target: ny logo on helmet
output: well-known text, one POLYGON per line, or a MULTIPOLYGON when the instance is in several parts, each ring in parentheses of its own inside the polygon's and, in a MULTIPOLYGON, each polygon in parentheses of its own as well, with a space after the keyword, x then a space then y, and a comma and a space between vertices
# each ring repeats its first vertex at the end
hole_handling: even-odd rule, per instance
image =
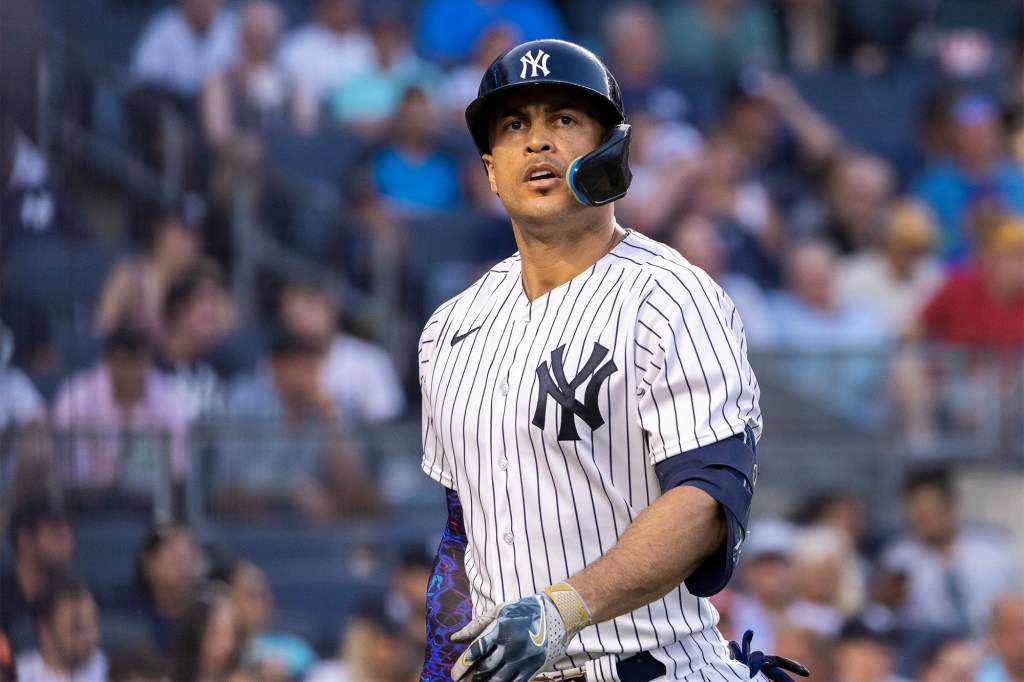
POLYGON ((526 78, 527 68, 532 67, 530 78, 538 77, 538 70, 540 70, 543 76, 549 75, 549 70, 546 65, 550 55, 542 50, 538 48, 536 57, 534 57, 531 50, 521 57, 522 67, 520 78, 522 79, 526 78))

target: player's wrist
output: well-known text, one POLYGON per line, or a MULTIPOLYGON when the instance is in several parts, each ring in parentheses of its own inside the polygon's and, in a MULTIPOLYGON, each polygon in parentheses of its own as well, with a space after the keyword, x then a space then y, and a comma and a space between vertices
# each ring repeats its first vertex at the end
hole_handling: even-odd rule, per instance
POLYGON ((545 587, 542 592, 552 601, 564 624, 567 640, 594 622, 589 608, 577 590, 566 581, 545 587))

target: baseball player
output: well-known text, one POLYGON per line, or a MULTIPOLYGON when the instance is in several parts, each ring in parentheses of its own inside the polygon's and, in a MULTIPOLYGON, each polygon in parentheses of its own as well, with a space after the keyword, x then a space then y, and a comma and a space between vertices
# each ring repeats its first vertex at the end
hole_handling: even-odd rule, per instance
POLYGON ((491 65, 465 115, 493 189, 509 214, 519 250, 432 314, 418 344, 423 411, 423 470, 448 489, 449 519, 428 591, 428 644, 422 680, 749 680, 760 672, 784 680, 783 668, 807 674, 795 663, 749 651, 749 636, 733 655, 715 627, 719 616, 706 597, 723 588, 733 571, 744 535, 756 475, 755 444, 761 430, 758 384, 748 363, 742 325, 733 303, 705 273, 689 264, 676 251, 617 224, 612 203, 626 194, 631 177, 627 162, 630 135, 616 81, 597 56, 567 41, 539 40, 515 46, 491 65))

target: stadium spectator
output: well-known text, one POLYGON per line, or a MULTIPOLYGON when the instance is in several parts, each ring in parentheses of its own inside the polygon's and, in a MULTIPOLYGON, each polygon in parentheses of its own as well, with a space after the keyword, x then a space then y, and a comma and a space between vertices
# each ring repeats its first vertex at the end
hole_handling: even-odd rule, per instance
POLYGON ((438 67, 418 56, 409 41, 407 18, 400 15, 400 8, 379 0, 375 5, 370 24, 375 50, 375 59, 363 70, 330 90, 328 104, 333 121, 355 131, 368 140, 379 140, 389 133, 393 119, 399 112, 409 88, 419 88, 433 99, 445 76, 438 67))
POLYGON ((230 599, 218 589, 211 588, 207 593, 199 596, 189 603, 176 624, 174 654, 171 667, 173 680, 195 680, 201 682, 257 682, 255 677, 243 671, 240 666, 241 644, 238 633, 237 615, 230 599))
POLYGON ((796 587, 792 559, 798 530, 791 524, 778 518, 766 517, 754 521, 750 528, 748 538, 743 544, 739 575, 741 588, 734 595, 730 617, 738 628, 752 629, 765 651, 776 651, 776 633, 788 623, 787 610, 794 601, 796 587))
POLYGON ((375 49, 371 38, 361 22, 362 0, 311 0, 312 20, 306 25, 296 29, 285 36, 281 46, 280 63, 290 79, 320 107, 324 106, 332 89, 371 67, 375 58, 375 49))
POLYGON ((154 526, 141 542, 135 560, 135 579, 133 592, 122 606, 125 614, 138 620, 140 638, 155 645, 166 657, 172 655, 174 650, 175 624, 184 614, 198 592, 204 559, 201 548, 192 530, 183 523, 154 526))
POLYGON ((842 255, 847 256, 877 245, 881 226, 890 203, 896 180, 892 167, 883 159, 858 151, 848 151, 838 155, 830 165, 825 181, 824 215, 817 232, 833 243, 842 255))
POLYGON ((918 682, 947 682, 976 681, 981 659, 981 648, 976 640, 965 636, 947 635, 938 637, 926 647, 919 657, 920 661, 917 666, 917 672, 914 678, 918 682))
POLYGON ((404 628, 404 623, 389 613, 382 599, 373 597, 361 604, 349 622, 342 636, 337 660, 319 662, 313 669, 306 682, 411 682, 417 679, 422 661, 423 642, 409 639, 404 628))
POLYGON ((793 554, 793 569, 797 593, 793 602, 787 609, 787 620, 795 625, 813 630, 825 637, 834 637, 839 633, 844 622, 864 605, 865 586, 851 538, 844 532, 832 527, 818 525, 803 529, 798 533, 793 554))
POLYGON ((906 335, 909 326, 942 282, 943 276, 941 265, 934 256, 937 233, 935 222, 929 210, 917 201, 903 200, 892 206, 886 214, 879 243, 840 260, 837 284, 839 300, 865 306, 886 322, 890 333, 894 337, 906 335))
POLYGON ((994 602, 987 630, 989 649, 981 664, 977 677, 975 682, 1017 682, 1024 679, 1024 648, 1019 643, 1024 640, 1024 595, 1011 593, 1000 598, 994 602))
POLYGON ((398 215, 407 217, 456 208, 462 203, 459 166, 455 158, 442 148, 438 140, 439 131, 431 102, 420 87, 409 87, 403 94, 391 123, 392 132, 383 147, 373 155, 370 161, 370 170, 373 186, 391 210, 398 215))
POLYGON ((53 466, 52 453, 47 447, 45 428, 48 424, 48 413, 42 397, 30 379, 19 368, 9 365, 14 353, 14 335, 0 322, 0 488, 6 501, 0 505, 0 518, 13 507, 13 503, 27 494, 45 492, 53 466))
POLYGON ((739 139, 729 132, 720 130, 708 135, 701 159, 702 172, 697 188, 696 205, 716 222, 725 244, 728 270, 748 276, 764 289, 777 287, 779 281, 778 264, 784 248, 786 236, 777 205, 763 181, 751 172, 750 159, 739 139))
POLYGON ((834 638, 825 636, 814 630, 785 623, 776 634, 776 643, 773 654, 796 660, 800 660, 809 670, 813 670, 814 677, 823 680, 833 680, 832 663, 834 651, 834 638))
POLYGON ((417 45, 422 55, 448 68, 469 60, 471 51, 483 33, 498 24, 508 24, 514 27, 519 42, 544 38, 567 39, 568 33, 556 5, 548 0, 425 0, 420 10, 417 31, 417 45))
POLYGON ((113 268, 104 284, 97 304, 96 327, 102 335, 122 326, 133 327, 145 333, 151 343, 158 344, 163 340, 162 307, 168 285, 201 261, 202 235, 194 217, 182 212, 164 212, 147 224, 143 236, 143 253, 122 258, 113 268))
POLYGON ((405 397, 392 361, 383 348, 339 329, 340 306, 338 298, 326 288, 313 281, 293 280, 283 284, 278 295, 279 306, 278 313, 284 327, 294 334, 327 348, 326 357, 320 370, 320 382, 338 412, 355 425, 385 421, 399 416, 405 411, 405 397))
POLYGON ((164 340, 157 361, 158 367, 175 378, 178 388, 186 403, 187 415, 190 421, 218 414, 224 410, 225 388, 213 368, 206 359, 211 350, 233 327, 234 310, 225 286, 224 275, 218 266, 211 262, 191 269, 171 283, 164 298, 163 311, 164 340))
POLYGON ((411 642, 425 641, 426 635, 427 612, 426 595, 433 567, 434 558, 421 544, 405 548, 398 557, 389 591, 386 597, 385 605, 391 615, 398 620, 405 623, 406 634, 411 642))
POLYGON ((662 121, 680 121, 699 122, 699 113, 689 99, 665 73, 665 37, 661 20, 653 6, 645 0, 623 0, 602 13, 601 32, 604 48, 602 55, 619 84, 625 110, 629 112, 631 123, 638 114, 643 113, 662 121))
POLYGON ((107 682, 107 659, 100 647, 100 626, 98 605, 88 587, 78 579, 65 577, 42 594, 33 607, 38 643, 37 648, 19 654, 17 658, 18 679, 24 682, 62 682, 69 679, 78 682, 107 682))
POLYGON ((735 141, 742 146, 751 174, 762 181, 784 212, 791 213, 817 191, 813 183, 844 143, 843 136, 837 128, 808 104, 791 81, 784 76, 770 73, 758 68, 751 68, 743 71, 731 84, 721 105, 718 127, 730 133, 735 141))
POLYGON ((1024 219, 1007 216, 980 237, 982 245, 975 266, 951 276, 925 305, 919 318, 915 335, 944 342, 1008 349, 1024 348, 1024 219))
POLYGON ((315 104, 277 63, 277 46, 284 19, 281 9, 273 0, 253 0, 241 10, 238 21, 240 55, 231 69, 213 74, 204 83, 200 105, 204 137, 214 154, 214 166, 211 173, 210 193, 220 205, 229 206, 233 196, 232 191, 239 177, 254 176, 265 156, 263 135, 270 129, 290 127, 302 132, 311 133, 317 124, 318 111, 315 104))
POLYGON ((905 575, 907 596, 898 613, 901 625, 909 628, 982 633, 997 599, 1012 589, 1019 574, 1008 544, 1000 534, 989 529, 967 526, 961 522, 957 496, 950 472, 939 467, 909 471, 904 481, 903 498, 907 529, 884 548, 880 558, 880 565, 890 573, 905 575))
POLYGON ((913 182, 913 192, 929 205, 937 215, 940 229, 939 253, 947 263, 964 264, 975 253, 980 235, 969 233, 969 213, 980 203, 991 203, 1009 213, 1024 217, 1024 167, 1018 162, 1009 159, 1006 154, 1005 141, 1002 137, 995 103, 986 96, 966 93, 953 103, 950 113, 951 154, 949 158, 930 162, 921 171, 913 182))
POLYGON ((771 294, 770 303, 778 332, 776 348, 796 353, 784 361, 789 381, 796 387, 822 400, 839 414, 864 425, 876 424, 882 415, 876 398, 884 380, 884 361, 876 355, 885 349, 890 339, 884 321, 870 311, 839 299, 836 290, 838 259, 835 249, 828 243, 811 241, 795 245, 787 256, 786 275, 787 290, 771 294))
POLYGON ((12 564, 0 573, 0 628, 7 636, 15 653, 37 645, 31 611, 36 601, 72 569, 74 555, 75 539, 72 527, 65 510, 50 498, 38 497, 24 500, 11 513, 8 528, 12 564))
POLYGON ((910 682, 894 672, 896 662, 895 658, 899 643, 896 633, 885 627, 880 627, 863 619, 855 618, 844 623, 838 633, 834 654, 833 679, 837 682, 910 682))
POLYGON ((748 343, 753 350, 771 345, 775 338, 775 325, 770 313, 766 296, 754 281, 740 273, 731 272, 726 269, 725 249, 715 224, 710 218, 699 213, 691 213, 681 219, 666 242, 678 250, 689 262, 707 272, 725 291, 734 302, 743 322, 748 343))
POLYGON ((252 375, 238 379, 229 392, 222 444, 215 466, 213 487, 216 507, 227 515, 257 520, 276 513, 299 513, 307 522, 324 523, 346 516, 371 516, 379 512, 381 500, 376 486, 367 473, 343 415, 322 386, 320 377, 327 350, 325 344, 283 330, 272 343, 269 362, 252 375))
POLYGON ((743 66, 750 64, 773 66, 779 62, 779 36, 769 8, 761 3, 748 0, 695 0, 691 2, 675 1, 666 4, 664 22, 667 39, 667 62, 672 71, 680 75, 701 74, 716 78, 723 82, 738 73, 743 66))
POLYGON ((235 559, 215 568, 210 577, 212 581, 224 584, 236 614, 241 650, 240 660, 242 668, 250 672, 263 682, 285 682, 289 680, 302 679, 316 658, 315 653, 308 643, 299 637, 285 632, 269 630, 273 619, 273 595, 264 572, 255 564, 245 559, 235 559))
POLYGON ((173 6, 164 8, 151 19, 145 28, 135 49, 131 66, 132 76, 138 83, 159 88, 187 99, 196 98, 204 81, 209 77, 230 67, 236 57, 237 45, 236 24, 234 19, 222 6, 222 0, 180 0, 173 6))
POLYGON ((110 504, 118 491, 130 497, 149 497, 157 486, 183 483, 189 469, 187 407, 172 378, 158 370, 154 363, 152 345, 140 331, 119 327, 105 337, 101 358, 93 367, 73 375, 58 390, 53 412, 54 425, 66 439, 67 449, 63 473, 67 484, 77 499, 88 506, 110 504), (163 472, 167 472, 171 479, 165 481, 163 472))

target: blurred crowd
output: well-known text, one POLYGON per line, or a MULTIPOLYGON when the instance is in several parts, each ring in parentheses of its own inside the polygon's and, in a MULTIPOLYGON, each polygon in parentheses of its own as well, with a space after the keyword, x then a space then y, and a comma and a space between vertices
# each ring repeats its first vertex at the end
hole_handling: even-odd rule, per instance
MULTIPOLYGON (((1020 443, 1024 432, 1024 7, 1018 0, 627 0, 612 3, 575 0, 153 0, 123 59, 98 64, 67 24, 76 0, 3 1, 0 130, 0 519, 9 531, 14 582, 3 583, 3 630, 14 647, 36 646, 22 670, 77 672, 76 678, 146 679, 352 679, 410 679, 407 659, 389 653, 408 632, 394 593, 356 613, 338 648, 343 670, 314 665, 309 644, 270 631, 266 580, 254 563, 203 547, 188 526, 168 526, 139 545, 140 606, 99 595, 66 574, 74 541, 66 506, 77 513, 159 509, 162 523, 185 519, 190 486, 201 483, 204 514, 249 523, 286 519, 319 526, 386 517, 395 481, 382 480, 365 435, 418 414, 413 332, 399 345, 359 310, 360 296, 383 302, 385 316, 416 329, 435 307, 515 248, 505 213, 487 184, 462 118, 488 62, 518 41, 544 37, 571 38, 597 51, 617 77, 632 130, 633 187, 615 211, 621 224, 666 242, 712 276, 738 305, 757 370, 863 434, 894 428, 909 455, 927 462, 949 434, 968 434, 994 422, 997 442, 1020 443), (92 170, 90 157, 42 122, 39 73, 61 82, 63 115, 137 163, 112 179, 92 170), (108 660, 99 652, 98 614, 148 614, 149 644, 108 660), (242 280, 256 231, 281 247, 242 280), (175 191, 145 193, 132 182, 148 172, 175 191), (36 63, 33 35, 57 57, 47 72, 36 63), (155 585, 162 553, 171 585, 155 585)), ((835 680, 1024 680, 1020 583, 998 540, 960 527, 951 483, 940 476, 907 481, 904 535, 876 545, 855 497, 821 498, 813 509, 752 531, 739 584, 717 602, 730 628, 756 627, 758 647, 799 659, 835 680)), ((89 0, 88 9, 112 24, 133 4, 125 0, 89 0)), ((395 591, 421 589, 398 565, 395 591)))

